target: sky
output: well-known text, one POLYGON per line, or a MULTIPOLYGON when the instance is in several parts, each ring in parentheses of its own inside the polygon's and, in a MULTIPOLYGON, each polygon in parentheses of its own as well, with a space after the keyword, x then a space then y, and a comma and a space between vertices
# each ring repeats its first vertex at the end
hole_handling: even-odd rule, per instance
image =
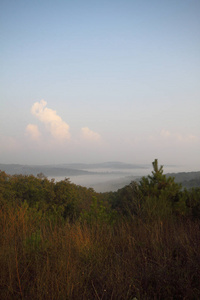
POLYGON ((0 35, 1 39, 0 60, 0 163, 33 164, 50 164, 82 162, 89 163, 111 161, 119 161, 133 163, 150 163, 156 158, 163 164, 188 166, 193 170, 200 170, 200 17, 200 0, 157 1, 153 0, 112 0, 108 1, 86 0, 31 1, 23 0, 0 0, 0 35))

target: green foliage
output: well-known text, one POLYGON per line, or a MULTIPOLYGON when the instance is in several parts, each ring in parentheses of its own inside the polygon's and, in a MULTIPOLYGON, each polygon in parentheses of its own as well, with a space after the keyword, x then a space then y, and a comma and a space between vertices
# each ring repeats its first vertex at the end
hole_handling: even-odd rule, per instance
POLYGON ((188 209, 190 211, 190 215, 192 215, 192 217, 200 219, 200 188, 193 188, 189 190, 184 189, 183 196, 185 198, 185 202, 188 209))
POLYGON ((123 188, 118 190, 117 193, 114 193, 114 197, 111 200, 113 210, 114 208, 119 213, 126 216, 126 217, 135 215, 136 216, 140 216, 143 202, 143 197, 141 193, 140 192, 138 184, 135 182, 131 182, 131 183, 123 188))
MULTIPOLYGON (((147 176, 142 178, 140 182, 139 187, 141 193, 145 199, 145 210, 149 205, 153 201, 154 205, 150 205, 155 210, 159 211, 166 212, 166 216, 172 211, 179 214, 184 215, 186 214, 186 204, 184 200, 181 196, 182 196, 181 191, 181 184, 175 183, 174 178, 170 177, 167 178, 163 173, 163 166, 158 167, 158 162, 156 158, 152 164, 153 168, 152 175, 147 176)), ((163 213, 160 214, 163 215, 163 213)))
POLYGON ((94 194, 97 194, 91 189, 89 189, 72 184, 68 179, 58 182, 50 181, 40 173, 37 177, 31 176, 17 175, 9 176, 4 172, 0 172, 0 206, 4 203, 16 204, 20 205, 24 203, 27 203, 29 207, 52 219, 57 220, 67 219, 71 221, 74 221, 78 219, 82 210, 89 208, 94 194))
POLYGON ((14 192, 10 187, 10 182, 11 176, 7 175, 5 172, 0 170, 0 205, 4 205, 2 204, 9 202, 7 201, 12 201, 14 198, 14 192))
POLYGON ((87 221, 86 222, 91 225, 96 224, 102 224, 107 223, 112 224, 115 222, 116 218, 117 215, 115 211, 111 211, 110 207, 106 206, 103 202, 104 201, 99 201, 99 204, 96 197, 94 196, 92 200, 92 203, 89 210, 85 210, 81 213, 80 218, 81 222, 87 221))
POLYGON ((116 193, 114 193, 114 196, 111 201, 112 207, 125 216, 133 218, 137 216, 147 220, 152 220, 155 218, 162 218, 160 219, 171 217, 169 216, 173 214, 186 215, 189 213, 187 208, 186 201, 186 196, 182 193, 182 189, 180 184, 175 183, 174 178, 170 177, 167 178, 163 173, 163 166, 158 167, 158 161, 156 158, 152 164, 153 168, 152 175, 148 175, 147 177, 142 177, 139 183, 133 182, 121 189, 116 193))
POLYGON ((153 163, 152 162, 153 168, 152 175, 146 176, 148 177, 143 177, 141 181, 140 182, 140 189, 143 195, 146 196, 150 196, 148 197, 154 196, 158 197, 158 198, 162 196, 166 197, 169 201, 174 202, 178 201, 178 195, 181 189, 181 185, 174 182, 174 178, 170 177, 167 178, 163 173, 163 166, 158 167, 158 162, 156 158, 153 163))

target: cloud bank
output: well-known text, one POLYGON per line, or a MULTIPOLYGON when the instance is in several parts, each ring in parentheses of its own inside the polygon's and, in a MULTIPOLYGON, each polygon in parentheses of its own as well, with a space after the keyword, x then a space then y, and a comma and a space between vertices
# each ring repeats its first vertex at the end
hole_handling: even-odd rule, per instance
MULTIPOLYGON (((43 99, 39 102, 35 102, 31 108, 31 112, 33 116, 34 116, 44 125, 46 129, 51 135, 55 140, 60 141, 62 142, 70 139, 73 145, 73 140, 71 140, 71 135, 69 131, 69 125, 64 121, 62 119, 57 113, 56 111, 51 109, 47 107, 47 102, 43 99)), ((87 127, 83 127, 80 131, 80 135, 79 137, 80 139, 78 143, 80 144, 80 143, 85 141, 90 143, 91 146, 91 142, 96 143, 100 141, 101 140, 101 136, 87 127)), ((26 128, 26 135, 30 137, 33 141, 37 141, 41 140, 42 135, 38 128, 38 126, 33 124, 28 124, 26 128)), ((75 145, 76 144, 78 140, 74 140, 75 145)))
MULTIPOLYGON (((70 139, 69 125, 65 122, 62 119, 57 113, 56 111, 46 107, 47 103, 46 101, 42 100, 39 102, 35 102, 32 107, 31 109, 31 113, 43 123, 48 131, 49 131, 54 138, 60 140, 66 140, 70 139)), ((27 125, 29 126, 29 131, 34 131, 35 129, 36 128, 30 127, 31 124, 27 125)))

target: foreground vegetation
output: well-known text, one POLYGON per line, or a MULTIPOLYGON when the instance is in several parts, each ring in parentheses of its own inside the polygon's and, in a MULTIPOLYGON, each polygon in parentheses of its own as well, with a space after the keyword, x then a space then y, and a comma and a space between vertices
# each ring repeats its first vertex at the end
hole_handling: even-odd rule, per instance
POLYGON ((0 299, 128 299, 200 299, 200 189, 183 190, 179 184, 175 183, 173 178, 166 178, 156 159, 153 163, 153 171, 151 176, 142 178, 139 184, 133 182, 129 185, 113 193, 97 193, 93 190, 72 184, 67 178, 60 182, 48 181, 41 173, 38 177, 17 175, 10 176, 0 171, 0 299))

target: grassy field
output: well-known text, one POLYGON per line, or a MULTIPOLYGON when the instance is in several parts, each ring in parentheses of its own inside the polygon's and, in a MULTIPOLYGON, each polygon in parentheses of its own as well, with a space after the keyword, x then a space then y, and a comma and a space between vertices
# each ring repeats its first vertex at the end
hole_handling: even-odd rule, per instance
POLYGON ((199 221, 181 220, 174 220, 156 221, 147 223, 137 220, 119 222, 111 225, 94 222, 91 226, 86 223, 53 222, 40 216, 27 208, 27 206, 9 208, 3 207, 0 217, 1 226, 0 241, 1 246, 0 255, 0 266, 1 270, 0 289, 1 299, 131 299, 135 298, 140 299, 200 299, 200 240, 199 221))

